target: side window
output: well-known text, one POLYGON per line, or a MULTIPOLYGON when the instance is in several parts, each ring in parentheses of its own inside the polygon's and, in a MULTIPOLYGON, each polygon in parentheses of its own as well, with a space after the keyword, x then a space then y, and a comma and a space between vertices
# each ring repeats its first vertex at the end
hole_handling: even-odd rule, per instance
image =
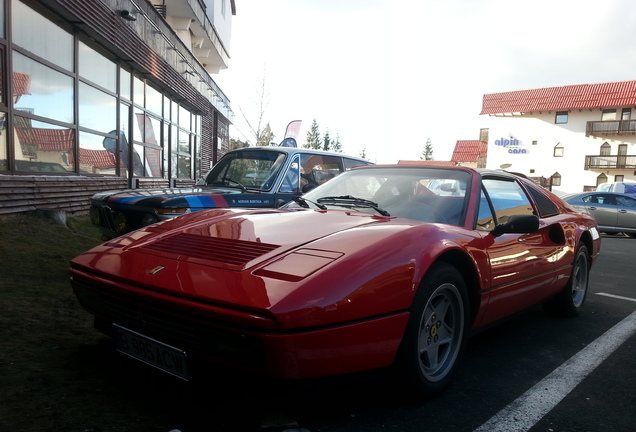
POLYGON ((594 203, 609 205, 613 205, 613 202, 612 195, 603 194, 599 194, 593 197, 596 198, 596 201, 591 200, 590 202, 594 203))
POLYGON ((636 199, 630 197, 624 196, 615 196, 617 203, 619 206, 636 208, 636 199))
POLYGON ((487 192, 495 211, 496 220, 496 224, 505 223, 511 215, 517 215, 534 214, 534 210, 528 198, 523 190, 517 182, 513 180, 495 179, 483 179, 483 185, 487 192))
POLYGON ((537 188, 530 186, 526 186, 529 193, 533 199, 536 205, 541 217, 546 217, 555 215, 559 213, 557 206, 543 193, 537 188))
POLYGON ((344 159, 343 157, 344 168, 345 170, 349 170, 354 167, 356 166, 369 165, 369 163, 360 161, 359 160, 351 159, 345 157, 344 159))
POLYGON ((492 211, 489 205, 488 200, 483 190, 482 189, 480 199, 479 208, 476 225, 476 230, 483 230, 490 231, 495 227, 494 218, 492 211))
POLYGON ((316 154, 303 154, 300 159, 301 171, 301 188, 302 192, 306 192, 317 186, 326 182, 344 171, 343 163, 341 157, 316 154))
POLYGON ((300 163, 300 159, 299 155, 295 155, 292 160, 283 179, 283 181, 278 192, 284 193, 301 192, 300 179, 301 172, 300 163))

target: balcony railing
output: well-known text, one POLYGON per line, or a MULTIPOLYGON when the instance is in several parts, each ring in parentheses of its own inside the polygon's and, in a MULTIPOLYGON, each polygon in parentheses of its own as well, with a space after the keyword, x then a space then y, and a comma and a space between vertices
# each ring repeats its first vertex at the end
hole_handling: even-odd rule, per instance
POLYGON ((589 155, 585 157, 585 170, 591 169, 592 170, 596 169, 600 170, 613 169, 636 169, 636 155, 589 155))
POLYGON ((632 135, 636 134, 636 120, 614 120, 612 121, 593 121, 587 122, 586 129, 586 136, 597 135, 597 136, 612 135, 632 135))

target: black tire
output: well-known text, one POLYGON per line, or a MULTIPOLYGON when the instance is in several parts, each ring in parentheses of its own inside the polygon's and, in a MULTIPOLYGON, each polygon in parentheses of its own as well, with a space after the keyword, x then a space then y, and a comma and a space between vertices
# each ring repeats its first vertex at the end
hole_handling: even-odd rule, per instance
POLYGON ((579 244, 576 251, 572 267, 572 271, 568 282, 564 289, 558 295, 546 302, 543 306, 545 311, 552 315, 564 317, 570 317, 578 315, 587 295, 589 281, 590 259, 588 251, 585 245, 579 244))
POLYGON ((469 325, 469 311, 467 291, 464 279, 456 268, 446 263, 436 263, 431 268, 422 281, 412 303, 410 316, 395 365, 396 371, 414 393, 427 397, 433 396, 447 387, 455 372, 464 349, 469 325))

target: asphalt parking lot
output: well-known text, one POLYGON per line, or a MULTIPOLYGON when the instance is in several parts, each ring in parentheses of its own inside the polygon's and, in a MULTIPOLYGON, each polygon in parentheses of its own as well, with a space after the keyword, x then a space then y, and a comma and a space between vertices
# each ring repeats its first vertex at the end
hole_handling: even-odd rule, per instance
POLYGON ((636 349, 636 266, 632 265, 636 239, 619 236, 607 236, 603 238, 602 254, 591 273, 590 288, 585 309, 579 317, 572 319, 561 319, 545 316, 540 308, 535 308, 471 338, 465 359, 455 380, 448 391, 431 401, 416 401, 406 398, 383 371, 295 384, 265 403, 261 427, 265 430, 325 432, 380 431, 565 431, 569 432, 602 431, 636 431, 636 360, 634 356, 636 349))

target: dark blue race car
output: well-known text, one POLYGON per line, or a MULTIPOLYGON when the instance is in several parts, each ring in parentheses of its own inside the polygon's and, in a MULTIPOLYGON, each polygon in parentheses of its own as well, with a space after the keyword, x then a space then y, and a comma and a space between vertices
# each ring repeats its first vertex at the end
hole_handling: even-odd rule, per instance
POLYGON ((90 217, 93 223, 100 227, 105 238, 113 238, 142 227, 186 213, 212 208, 242 207, 271 208, 278 207, 354 166, 371 164, 366 160, 340 154, 307 149, 286 147, 249 147, 228 152, 194 187, 185 188, 137 189, 118 191, 108 191, 96 194, 91 199, 90 217))

